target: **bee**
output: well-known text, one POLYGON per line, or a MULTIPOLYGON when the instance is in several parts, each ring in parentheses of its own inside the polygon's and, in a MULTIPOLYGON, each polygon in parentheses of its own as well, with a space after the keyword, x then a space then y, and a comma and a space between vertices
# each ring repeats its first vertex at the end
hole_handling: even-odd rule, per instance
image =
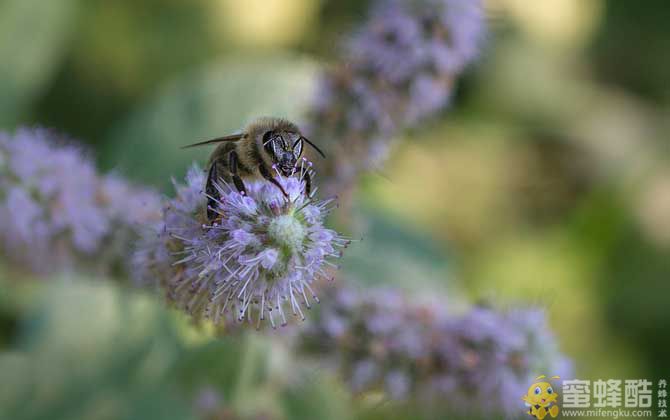
MULTIPOLYGON (((274 168, 282 175, 288 177, 294 174, 298 163, 303 153, 303 144, 305 143, 314 148, 325 159, 324 153, 314 144, 303 135, 297 125, 287 120, 279 118, 265 117, 257 120, 248 125, 241 133, 229 135, 185 146, 182 148, 186 148, 214 144, 220 144, 209 157, 205 190, 208 202, 207 209, 207 216, 210 221, 216 218, 216 201, 220 198, 215 183, 220 179, 232 183, 241 194, 246 194, 244 179, 262 178, 277 186, 286 198, 288 194, 273 175, 274 168)), ((311 177, 308 172, 304 172, 305 194, 310 196, 311 190, 311 177)))

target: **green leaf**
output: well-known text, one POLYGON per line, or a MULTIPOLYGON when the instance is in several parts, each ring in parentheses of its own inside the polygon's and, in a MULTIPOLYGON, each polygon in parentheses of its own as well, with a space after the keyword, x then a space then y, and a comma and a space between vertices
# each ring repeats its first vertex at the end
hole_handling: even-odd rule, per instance
POLYGON ((118 290, 110 283, 89 283, 71 279, 49 279, 23 321, 17 352, 0 354, 0 366, 3 370, 3 383, 9 384, 9 390, 1 390, 4 397, 0 399, 0 417, 16 419, 103 419, 148 418, 182 419, 187 417, 190 410, 188 399, 175 391, 170 372, 181 351, 181 347, 165 313, 156 301, 147 297, 118 290))
POLYGON ((367 286, 385 286, 399 287, 414 291, 418 289, 437 291, 446 291, 453 286, 449 281, 449 267, 447 257, 428 234, 414 231, 401 219, 365 209, 360 216, 365 222, 365 230, 361 235, 361 240, 353 243, 345 252, 340 263, 342 267, 342 277, 364 283, 367 286))
POLYGON ((17 123, 26 109, 32 102, 57 69, 66 50, 67 42, 74 31, 74 22, 77 10, 77 2, 73 0, 46 1, 40 0, 4 0, 0 5, 0 93, 0 126, 11 126, 17 123))
POLYGON ((352 403, 350 395, 346 392, 341 383, 337 382, 317 371, 309 374, 303 370, 301 382, 284 390, 281 397, 282 411, 286 417, 295 420, 321 419, 326 420, 339 420, 353 418, 351 407, 352 403))

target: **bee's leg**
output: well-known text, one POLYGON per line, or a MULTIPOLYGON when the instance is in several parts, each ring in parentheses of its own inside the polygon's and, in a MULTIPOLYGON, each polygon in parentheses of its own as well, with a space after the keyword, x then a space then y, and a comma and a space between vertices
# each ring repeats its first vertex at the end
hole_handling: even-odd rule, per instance
POLYGON ((282 186, 271 174, 267 169, 264 164, 260 164, 258 168, 260 173, 263 178, 277 186, 281 191, 286 198, 288 198, 288 195, 282 186))
POLYGON ((304 181, 305 183, 305 187, 304 191, 306 196, 309 197, 311 193, 312 185, 311 187, 312 182, 310 172, 306 171, 303 176, 304 181))
POLYGON ((218 190, 215 184, 221 176, 221 170, 219 160, 212 162, 208 174, 205 189, 207 197, 207 217, 209 221, 214 220, 218 215, 215 209, 217 208, 220 195, 218 190))
POLYGON ((241 194, 246 195, 246 189, 244 184, 238 172, 238 160, 239 158, 236 152, 234 150, 229 153, 229 165, 232 176, 233 182, 236 188, 241 194))

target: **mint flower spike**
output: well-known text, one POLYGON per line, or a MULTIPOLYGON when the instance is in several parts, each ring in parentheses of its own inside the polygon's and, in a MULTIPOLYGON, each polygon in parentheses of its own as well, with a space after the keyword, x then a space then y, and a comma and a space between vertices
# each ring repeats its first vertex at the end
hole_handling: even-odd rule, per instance
POLYGON ((412 298, 399 289, 377 288, 359 290, 351 287, 334 288, 311 323, 294 336, 295 349, 305 355, 317 358, 336 370, 354 393, 384 391, 393 400, 440 401, 456 414, 466 415, 474 409, 485 414, 501 414, 514 415, 519 412, 519 400, 539 371, 569 377, 572 362, 561 353, 544 311, 533 307, 512 308, 505 310, 484 306, 473 306, 464 312, 454 313, 446 309, 443 297, 433 295, 429 301, 412 298))
POLYGON ((108 274, 126 263, 129 246, 135 239, 138 227, 142 224, 157 220, 160 215, 160 196, 152 190, 134 186, 118 175, 100 175, 92 161, 75 142, 46 129, 19 128, 12 134, 0 132, 0 251, 18 268, 37 273, 90 270, 108 274))
POLYGON ((288 324, 289 313, 305 320, 305 309, 309 309, 312 301, 319 302, 314 289, 315 279, 332 279, 331 271, 338 268, 332 261, 341 257, 343 248, 347 247, 350 240, 323 226, 324 218, 334 206, 334 200, 320 200, 304 195, 304 174, 311 170, 306 162, 293 177, 275 176, 289 197, 285 198, 279 188, 264 180, 245 180, 247 195, 241 194, 232 186, 222 180, 217 186, 220 199, 215 201, 215 212, 220 216, 210 223, 205 220, 206 195, 202 193, 203 179, 201 170, 194 166, 187 176, 187 186, 177 186, 177 197, 170 201, 164 211, 163 223, 157 235, 145 242, 136 254, 140 275, 155 275, 175 306, 195 316, 210 319, 217 324, 228 314, 238 321, 255 321, 257 329, 265 319, 274 327, 288 324))
POLYGON ((448 107, 457 79, 478 56, 485 33, 485 15, 483 1, 476 0, 376 0, 366 22, 345 40, 339 61, 346 64, 333 67, 323 74, 316 93, 313 108, 305 123, 306 131, 310 137, 319 141, 333 159, 328 161, 326 171, 329 181, 325 186, 328 191, 340 190, 351 185, 360 171, 378 168, 386 159, 395 138, 403 130, 414 127, 448 107))

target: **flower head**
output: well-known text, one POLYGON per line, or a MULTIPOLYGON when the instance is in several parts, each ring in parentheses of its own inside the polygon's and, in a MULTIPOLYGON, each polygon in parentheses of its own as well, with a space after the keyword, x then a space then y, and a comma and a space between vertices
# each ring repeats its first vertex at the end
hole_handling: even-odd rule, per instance
POLYGON ((129 247, 127 242, 119 243, 120 238, 127 238, 137 225, 157 217, 159 208, 159 196, 153 191, 134 187, 118 176, 100 176, 93 163, 79 147, 47 130, 21 128, 13 134, 0 133, 0 245, 11 260, 28 269, 39 272, 71 270, 76 266, 91 266, 87 263, 94 259, 98 270, 108 271, 117 260, 123 260, 129 247), (119 247, 106 246, 115 242, 119 247))
POLYGON ((467 412, 476 408, 488 413, 495 413, 502 408, 512 414, 518 409, 518 400, 537 373, 547 371, 561 375, 566 375, 567 360, 559 351, 542 310, 532 308, 516 309, 508 312, 477 306, 462 314, 451 314, 442 306, 412 300, 395 289, 372 289, 360 291, 342 286, 321 308, 320 314, 308 328, 300 331, 296 338, 298 348, 336 366, 340 373, 348 382, 353 391, 385 390, 391 398, 402 399, 413 397, 421 399, 439 398, 455 411, 467 412))
POLYGON ((400 130, 416 125, 445 107, 448 103, 455 80, 476 57, 485 31, 483 7, 480 0, 377 0, 366 23, 345 42, 342 61, 348 65, 334 68, 322 77, 307 127, 311 136, 320 140, 333 156, 345 155, 348 159, 334 159, 328 169, 334 183, 348 185, 358 171, 376 167, 386 157, 392 139, 400 130))
POLYGON ((206 196, 202 192, 204 181, 200 168, 193 167, 187 176, 185 186, 177 186, 177 196, 165 206, 162 226, 136 252, 136 264, 142 276, 158 278, 175 305, 195 315, 211 318, 215 322, 219 322, 225 312, 232 312, 238 321, 256 319, 258 325, 267 318, 273 326, 287 323, 287 311, 304 319, 303 308, 309 308, 312 301, 319 302, 312 285, 316 278, 329 278, 329 269, 337 267, 330 260, 341 257, 341 250, 350 242, 333 231, 322 226, 333 200, 319 201, 304 194, 304 182, 298 178, 286 178, 277 174, 277 178, 288 195, 288 199, 271 183, 258 180, 246 181, 246 196, 225 183, 217 184, 220 198, 214 210, 219 216, 211 223, 205 219, 206 196))

